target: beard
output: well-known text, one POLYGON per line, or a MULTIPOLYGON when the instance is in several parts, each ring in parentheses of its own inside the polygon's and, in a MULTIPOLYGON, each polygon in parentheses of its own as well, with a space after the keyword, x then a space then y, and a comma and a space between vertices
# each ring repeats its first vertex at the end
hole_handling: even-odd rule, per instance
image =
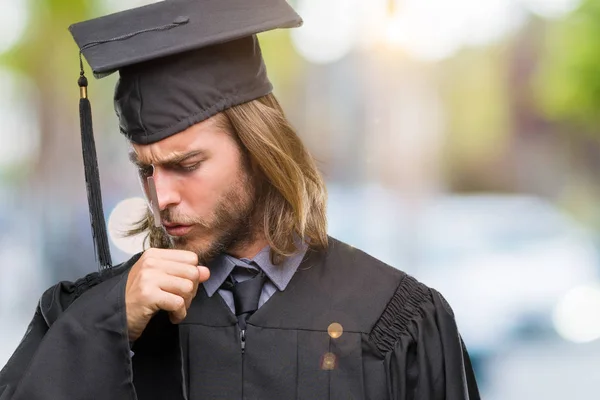
POLYGON ((193 225, 192 231, 183 236, 170 236, 163 227, 155 227, 149 223, 149 236, 152 247, 156 247, 178 249, 191 251, 197 254, 200 265, 206 265, 219 254, 227 252, 253 242, 257 235, 260 226, 257 216, 258 195, 254 181, 247 172, 243 171, 240 177, 231 188, 221 195, 211 215, 207 218, 191 217, 180 214, 176 209, 166 209, 161 212, 161 218, 164 222, 185 225, 193 225))

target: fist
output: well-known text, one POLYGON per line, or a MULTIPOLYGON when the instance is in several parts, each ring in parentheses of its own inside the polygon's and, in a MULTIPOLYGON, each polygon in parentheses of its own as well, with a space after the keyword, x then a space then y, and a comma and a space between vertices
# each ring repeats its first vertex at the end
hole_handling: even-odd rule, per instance
POLYGON ((183 250, 163 249, 151 248, 144 252, 138 261, 134 264, 129 273, 126 285, 125 298, 129 340, 134 341, 139 338, 150 320, 159 310, 164 310, 169 312, 171 322, 178 323, 184 319, 192 300, 196 295, 199 283, 206 281, 210 274, 208 268, 198 265, 198 258, 195 253, 183 250))

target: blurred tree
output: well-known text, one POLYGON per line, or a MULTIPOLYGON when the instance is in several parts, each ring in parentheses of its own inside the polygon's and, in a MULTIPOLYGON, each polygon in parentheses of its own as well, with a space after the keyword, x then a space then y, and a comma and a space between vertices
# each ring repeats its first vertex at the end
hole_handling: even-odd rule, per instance
POLYGON ((549 119, 568 122, 579 127, 578 132, 587 131, 599 132, 598 127, 600 120, 600 73, 600 4, 600 0, 583 0, 579 8, 562 20, 548 24, 544 52, 535 82, 535 87, 541 109, 549 119))
POLYGON ((444 170, 448 184, 452 190, 463 191, 510 191, 514 184, 510 170, 504 167, 510 147, 513 126, 509 99, 510 93, 508 69, 510 62, 511 48, 503 43, 498 45, 464 50, 439 65, 438 76, 442 96, 446 104, 447 132, 444 148, 444 170))
POLYGON ((600 48, 600 0, 583 0, 578 8, 561 20, 547 24, 543 51, 533 85, 539 109, 548 120, 554 121, 560 131, 564 134, 564 146, 568 155, 568 182, 565 186, 559 199, 561 204, 586 223, 600 230, 600 188, 597 178, 597 172, 600 168, 600 144, 598 140, 600 133, 600 48))
MULTIPOLYGON (((29 169, 29 176, 24 176, 20 196, 28 209, 32 230, 40 239, 36 246, 44 263, 43 268, 49 280, 73 278, 85 271, 90 272, 94 270, 94 255, 89 227, 85 229, 89 222, 87 215, 78 118, 78 49, 66 28, 74 22, 83 20, 94 14, 100 0, 46 0, 41 2, 29 0, 27 27, 21 40, 11 49, 0 56, 0 64, 27 78, 35 87, 36 98, 30 99, 31 118, 36 118, 39 134, 39 150, 29 169)), ((94 84, 92 79, 90 91, 94 97, 94 84)))

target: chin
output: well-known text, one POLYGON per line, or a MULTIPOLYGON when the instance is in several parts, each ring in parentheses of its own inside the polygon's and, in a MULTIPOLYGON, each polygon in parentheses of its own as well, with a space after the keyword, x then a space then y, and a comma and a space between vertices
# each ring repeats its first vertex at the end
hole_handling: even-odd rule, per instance
POLYGON ((173 244, 175 249, 185 250, 193 252, 197 254, 201 260, 208 256, 214 256, 215 251, 217 250, 221 251, 220 247, 214 240, 211 236, 204 235, 201 237, 179 237, 173 238, 173 244))
POLYGON ((212 242, 211 238, 190 236, 181 236, 179 237, 172 237, 172 241, 175 248, 197 252, 201 252, 211 247, 213 240, 212 242))

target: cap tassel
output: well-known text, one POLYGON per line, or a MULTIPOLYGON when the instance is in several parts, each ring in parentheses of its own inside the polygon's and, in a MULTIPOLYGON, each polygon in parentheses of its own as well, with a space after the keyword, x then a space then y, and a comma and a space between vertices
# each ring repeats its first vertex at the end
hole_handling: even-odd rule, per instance
POLYGON ((99 271, 111 268, 112 264, 108 239, 103 210, 99 172, 93 131, 91 105, 87 95, 87 89, 88 83, 83 71, 82 65, 81 72, 78 82, 80 89, 80 102, 79 104, 83 158, 91 225, 94 242, 96 258, 99 264, 99 271))

